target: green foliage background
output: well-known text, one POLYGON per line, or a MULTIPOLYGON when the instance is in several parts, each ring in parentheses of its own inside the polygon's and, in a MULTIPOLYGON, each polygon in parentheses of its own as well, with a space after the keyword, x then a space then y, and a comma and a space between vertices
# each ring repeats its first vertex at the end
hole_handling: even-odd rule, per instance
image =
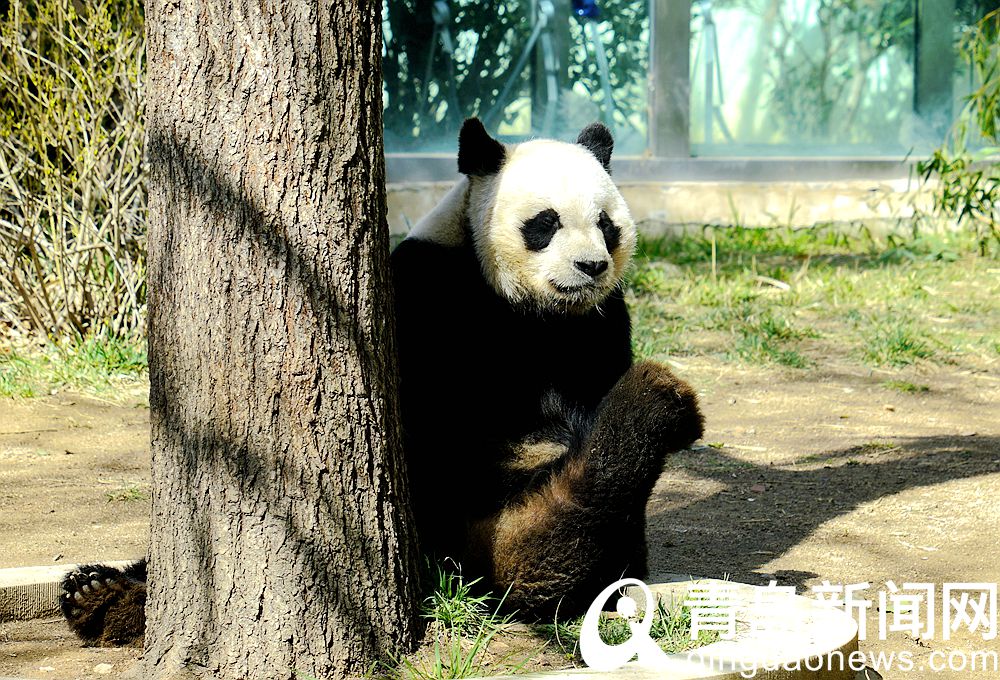
POLYGON ((929 159, 918 163, 918 169, 925 180, 936 180, 933 192, 935 209, 956 220, 975 235, 981 253, 985 255, 992 249, 1000 253, 1000 114, 1000 9, 995 9, 967 30, 961 38, 961 52, 972 71, 974 87, 947 140, 929 159))
MULTIPOLYGON (((386 146, 389 151, 453 150, 458 129, 465 116, 485 116, 495 105, 513 66, 529 41, 534 24, 532 3, 509 0, 488 3, 475 0, 451 0, 447 27, 455 46, 453 58, 441 48, 440 37, 435 37, 433 11, 435 0, 387 0, 383 5, 386 43, 383 63, 386 146)), ((598 27, 607 57, 617 113, 613 122, 641 137, 639 152, 645 148, 646 75, 648 68, 648 3, 644 0, 605 0, 600 3, 602 14, 598 27)), ((555 22, 567 20, 570 38, 568 60, 559 78, 564 82, 557 118, 562 124, 557 136, 567 137, 579 131, 581 119, 585 124, 602 115, 604 104, 599 72, 592 48, 585 38, 581 22, 558 14, 555 22)), ((517 79, 511 96, 500 104, 503 120, 510 124, 530 96, 535 60, 533 56, 517 79)), ((559 0, 568 10, 569 0, 559 0)))

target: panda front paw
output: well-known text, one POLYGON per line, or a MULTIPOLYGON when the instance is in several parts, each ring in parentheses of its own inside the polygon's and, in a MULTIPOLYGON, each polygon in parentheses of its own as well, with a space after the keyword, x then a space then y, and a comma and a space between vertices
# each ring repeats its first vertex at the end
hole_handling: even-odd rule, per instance
POLYGON ((678 378, 664 365, 650 361, 643 361, 632 366, 618 382, 606 400, 603 416, 611 416, 631 437, 647 440, 662 447, 666 451, 675 451, 685 448, 703 435, 703 418, 699 409, 696 392, 689 384, 678 378))

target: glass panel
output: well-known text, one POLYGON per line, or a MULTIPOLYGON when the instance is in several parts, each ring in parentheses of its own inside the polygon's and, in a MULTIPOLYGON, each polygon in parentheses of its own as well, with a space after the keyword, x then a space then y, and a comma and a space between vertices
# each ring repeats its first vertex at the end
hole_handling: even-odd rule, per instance
POLYGON ((645 150, 647 137, 646 104, 649 18, 647 0, 555 0, 482 2, 478 0, 386 0, 384 6, 384 83, 386 151, 391 152, 454 152, 458 130, 464 117, 478 115, 491 132, 510 142, 537 135, 573 140, 581 128, 597 119, 612 126, 620 153, 640 153, 645 150))
MULTIPOLYGON (((916 19, 913 0, 700 0, 692 4, 691 71, 691 138, 693 155, 900 155, 938 143, 941 133, 940 116, 925 112, 915 117, 916 19)), ((952 87, 956 61, 952 50, 946 55, 944 87, 952 87)), ((948 90, 937 105, 949 120, 954 94, 948 90)), ((950 12, 932 30, 945 33, 946 40, 951 40, 950 12)), ((941 88, 941 78, 932 81, 941 88)))

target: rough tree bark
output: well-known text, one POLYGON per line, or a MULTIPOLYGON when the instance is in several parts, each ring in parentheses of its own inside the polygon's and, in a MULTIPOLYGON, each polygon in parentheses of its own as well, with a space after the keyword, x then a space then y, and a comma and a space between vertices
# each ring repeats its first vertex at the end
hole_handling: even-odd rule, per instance
POLYGON ((379 0, 221 0, 148 0, 146 7, 148 65, 149 259, 149 332, 153 466, 153 504, 148 623, 143 671, 160 677, 193 673, 221 678, 341 677, 364 672, 377 657, 411 645, 415 627, 416 577, 397 417, 395 357, 388 276, 381 110, 381 4, 379 0))

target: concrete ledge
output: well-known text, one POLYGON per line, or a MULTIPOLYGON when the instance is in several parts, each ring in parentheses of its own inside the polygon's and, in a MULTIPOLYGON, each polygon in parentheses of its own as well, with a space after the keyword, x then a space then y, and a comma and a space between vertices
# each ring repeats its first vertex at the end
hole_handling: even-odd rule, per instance
MULTIPOLYGON (((709 579, 695 580, 671 575, 666 582, 648 586, 654 595, 667 603, 681 601, 693 585, 710 583, 731 587, 737 622, 736 637, 731 640, 722 640, 690 652, 669 655, 661 662, 643 666, 631 661, 615 671, 597 671, 586 668, 513 676, 507 679, 556 680, 590 680, 614 678, 633 680, 693 680, 697 679, 736 680, 749 676, 743 673, 752 667, 759 669, 753 677, 774 680, 853 680, 859 675, 848 663, 851 654, 858 651, 858 629, 855 620, 844 611, 798 594, 777 602, 761 600, 762 587, 709 579), (767 630, 754 631, 750 622, 764 620, 777 621, 776 626, 767 630)), ((641 591, 630 588, 628 594, 641 604, 643 598, 641 591)))
MULTIPOLYGON (((742 181, 749 177, 759 181, 798 181, 889 180, 915 176, 916 159, 903 157, 804 157, 800 156, 750 157, 653 157, 617 155, 612 160, 612 175, 619 181, 644 181, 663 182, 686 181, 711 182, 742 181)), ((458 178, 455 148, 449 152, 433 153, 386 153, 386 170, 388 184, 416 182, 453 182, 458 178)))
MULTIPOLYGON (((61 583, 67 573, 79 566, 75 564, 62 564, 58 565, 0 569, 0 622, 26 620, 60 615, 59 598, 61 591, 61 583)), ((131 561, 113 561, 100 563, 118 567, 129 565, 131 561)))

